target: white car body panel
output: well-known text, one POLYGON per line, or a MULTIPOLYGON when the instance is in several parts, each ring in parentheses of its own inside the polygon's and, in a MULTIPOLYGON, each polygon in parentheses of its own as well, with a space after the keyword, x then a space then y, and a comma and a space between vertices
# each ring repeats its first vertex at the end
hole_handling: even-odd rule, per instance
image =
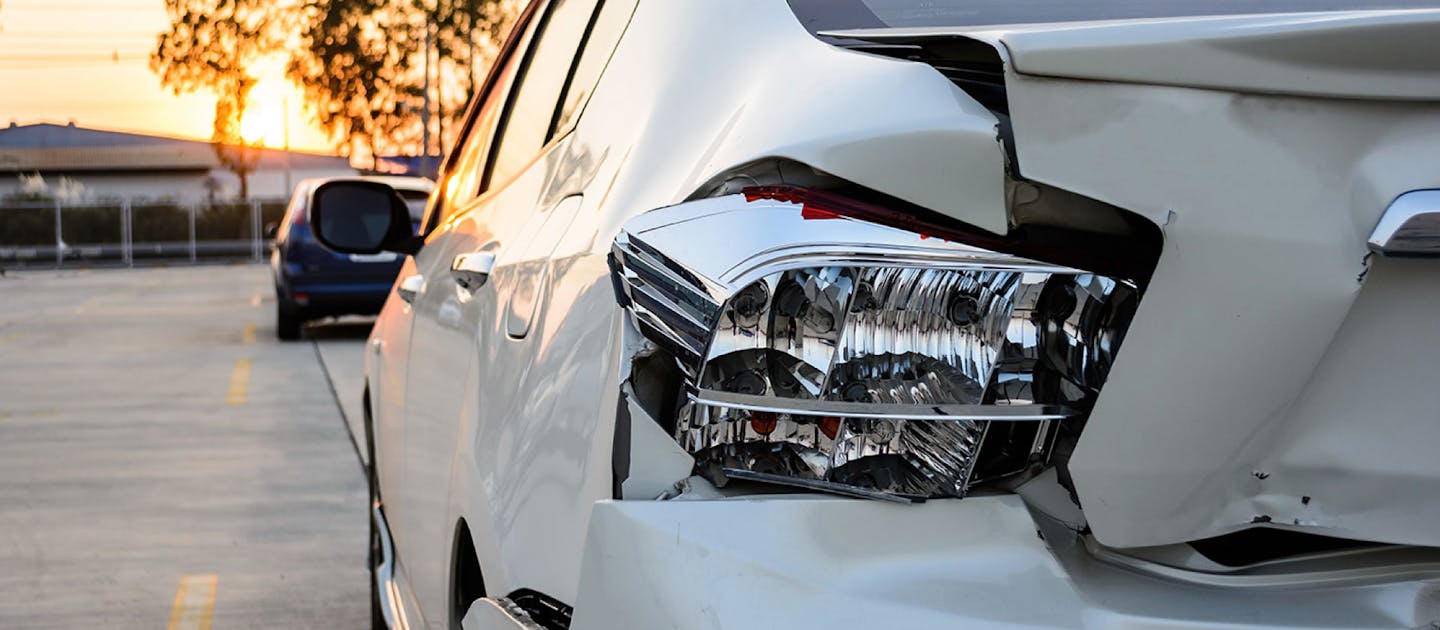
MULTIPOLYGON (((1424 446, 1440 438, 1440 423, 1413 421, 1440 408, 1431 376, 1378 352, 1396 344, 1335 343, 1344 324, 1347 336, 1373 332, 1377 315, 1423 327, 1425 294, 1440 268, 1408 261, 1371 261, 1364 242, 1389 202, 1405 191, 1440 186, 1440 106, 1251 95, 1174 87, 1114 84, 1015 75, 1008 85, 1019 160, 1025 176, 1140 212, 1164 225, 1166 249, 1128 338, 1070 466, 1089 522, 1102 543, 1122 547, 1156 545, 1215 536, 1259 522, 1306 528, 1316 533, 1396 543, 1437 545, 1440 535, 1415 521, 1440 516, 1435 486, 1440 466, 1424 446), (1365 285, 1377 276, 1385 277, 1378 288, 1365 285), (1395 286, 1396 273, 1412 285, 1395 286)), ((1435 350, 1433 336, 1421 336, 1419 351, 1435 350)))
MULTIPOLYGON (((455 528, 462 520, 471 532, 490 596, 528 587, 577 605, 576 628, 869 626, 1082 627, 1396 627, 1440 620, 1432 587, 1397 577, 1304 590, 1190 590, 1097 561, 1078 547, 1073 534, 1009 494, 905 507, 844 499, 788 496, 754 500, 612 501, 612 442, 627 351, 606 257, 620 224, 647 210, 685 201, 735 166, 784 157, 999 234, 1006 231, 1005 160, 995 116, 929 66, 842 50, 807 34, 783 0, 641 3, 574 132, 554 144, 513 184, 485 198, 437 232, 403 273, 426 276, 413 310, 392 296, 375 329, 368 358, 382 496, 399 553, 412 627, 444 628, 455 528), (498 255, 490 281, 470 294, 447 273, 453 255, 482 250, 498 255)), ((1334 536, 1438 546, 1440 460, 1426 451, 1440 440, 1440 422, 1416 422, 1440 409, 1440 390, 1420 367, 1440 350, 1440 334, 1411 339, 1395 331, 1424 328, 1440 299, 1440 270, 1423 261, 1367 261, 1366 239, 1389 200, 1411 189, 1440 187, 1440 111, 1433 102, 1376 102, 1429 99, 1440 74, 1411 65, 1387 82, 1304 55, 1324 69, 1311 83, 1273 83, 1279 92, 1358 97, 1350 100, 1225 92, 1260 85, 1288 66, 1286 59, 1245 60, 1223 48, 1247 31, 1272 44, 1319 33, 1408 33, 1440 18, 1386 13, 1348 16, 1348 24, 1302 19, 1192 20, 1167 30, 1143 23, 1095 25, 1112 44, 1091 46, 1085 29, 993 29, 965 34, 994 43, 1017 65, 1006 70, 1016 149, 1023 176, 1132 210, 1164 227, 1165 251, 1119 359, 1070 465, 1084 512, 1098 542, 1119 548, 1175 543, 1240 529, 1257 519, 1334 536), (1185 75, 1128 63, 1129 50, 1152 51, 1158 64, 1205 58, 1185 75)), ((649 499, 691 473, 686 454, 631 403, 631 475, 622 486, 624 498, 649 499)), ((508 627, 504 607, 477 605, 465 627, 508 627)), ((1368 61, 1388 64, 1394 51, 1381 47, 1368 61)))
POLYGON ((990 27, 982 29, 929 28, 924 27, 869 30, 849 30, 844 33, 878 35, 888 38, 959 34, 987 41, 1003 41, 1012 70, 1025 75, 1217 89, 1227 91, 1335 98, 1411 101, 1440 100, 1434 65, 1427 54, 1440 34, 1440 10, 1389 10, 1179 18, 1162 20, 1131 20, 990 27))
POLYGON ((1262 589, 1218 588, 1160 579, 1090 558, 1065 528, 1031 513, 1019 497, 1001 495, 907 506, 815 496, 655 502, 627 501, 598 503, 592 520, 581 594, 572 628, 579 630, 650 628, 928 628, 1037 629, 1041 628, 1156 629, 1232 628, 1238 630, 1293 627, 1350 629, 1419 627, 1440 616, 1434 585, 1418 581, 1381 581, 1359 586, 1308 576, 1262 589))

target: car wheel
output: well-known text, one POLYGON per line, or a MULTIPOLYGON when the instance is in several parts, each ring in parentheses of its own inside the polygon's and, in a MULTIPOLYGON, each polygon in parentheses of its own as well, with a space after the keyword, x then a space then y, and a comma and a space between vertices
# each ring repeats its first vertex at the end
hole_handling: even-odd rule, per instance
POLYGON ((276 321, 277 338, 288 341, 299 339, 300 331, 303 321, 296 309, 282 300, 277 300, 276 321))

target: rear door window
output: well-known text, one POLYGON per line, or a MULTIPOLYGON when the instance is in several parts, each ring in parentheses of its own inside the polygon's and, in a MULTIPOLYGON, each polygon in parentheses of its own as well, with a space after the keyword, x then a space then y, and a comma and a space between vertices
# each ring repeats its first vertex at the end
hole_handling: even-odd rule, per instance
POLYGON ((505 110, 501 131, 491 155, 482 184, 482 191, 507 183, 527 167, 538 155, 550 137, 562 93, 570 75, 581 41, 588 29, 598 0, 558 0, 550 6, 531 47, 505 110))
POLYGON ((601 73, 615 50, 635 8, 636 0, 603 0, 596 14, 592 19, 592 24, 582 46, 551 131, 551 137, 566 130, 575 119, 597 83, 601 73))
POLYGON ((486 168, 486 158, 492 147, 495 131, 521 57, 525 51, 534 20, 518 26, 510 36, 521 38, 515 46, 506 50, 506 55, 496 61, 484 86, 485 90, 467 122, 468 126, 459 138, 452 157, 453 163, 447 169, 441 182, 441 190, 431 217, 425 222, 423 232, 427 234, 467 205, 482 192, 480 183, 486 168))

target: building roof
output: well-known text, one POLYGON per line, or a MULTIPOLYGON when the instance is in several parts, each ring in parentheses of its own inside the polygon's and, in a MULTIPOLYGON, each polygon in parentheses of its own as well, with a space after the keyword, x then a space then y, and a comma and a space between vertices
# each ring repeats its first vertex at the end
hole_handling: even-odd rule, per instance
MULTIPOLYGON (((8 128, 0 128, 0 173, 128 171, 202 171, 220 167, 211 142, 163 136, 105 130, 47 123, 19 125, 12 122, 8 128)), ((348 158, 296 151, 287 152, 273 149, 261 149, 256 169, 349 169, 348 158)))

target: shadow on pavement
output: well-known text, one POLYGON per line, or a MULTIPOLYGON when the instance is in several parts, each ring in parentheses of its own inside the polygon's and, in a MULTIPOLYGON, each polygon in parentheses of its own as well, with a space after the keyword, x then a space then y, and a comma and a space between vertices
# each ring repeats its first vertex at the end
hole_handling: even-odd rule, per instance
POLYGON ((374 318, 365 319, 346 319, 335 321, 330 321, 312 324, 307 329, 308 337, 316 341, 335 340, 366 340, 374 324, 374 318))

